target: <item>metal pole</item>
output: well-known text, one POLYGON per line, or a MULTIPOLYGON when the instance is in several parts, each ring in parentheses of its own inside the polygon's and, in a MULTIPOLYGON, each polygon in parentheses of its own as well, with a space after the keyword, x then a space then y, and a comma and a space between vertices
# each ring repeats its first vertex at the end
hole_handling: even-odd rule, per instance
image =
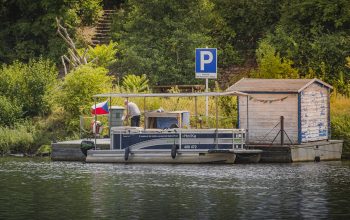
POLYGON ((112 116, 111 112, 112 106, 112 98, 110 95, 109 100, 110 103, 109 108, 109 120, 108 124, 109 128, 109 137, 111 137, 111 129, 112 125, 111 127, 112 116))
POLYGON ((247 121, 246 124, 247 122, 246 126, 247 127, 246 130, 247 128, 246 136, 246 143, 249 143, 249 106, 248 108, 249 99, 247 95, 246 98, 247 96, 246 101, 247 102, 246 105, 247 105, 246 108, 247 112, 245 113, 247 114, 246 117, 247 121))
POLYGON ((280 116, 280 136, 281 134, 280 138, 281 142, 281 146, 285 145, 284 144, 284 116, 280 116))
POLYGON ((215 112, 216 116, 216 129, 218 129, 218 96, 215 96, 215 102, 216 114, 215 112))
POLYGON ((144 97, 144 131, 146 128, 146 122, 147 124, 146 119, 146 97, 144 97))
POLYGON ((94 139, 95 151, 97 147, 96 141, 97 143, 97 134, 96 136, 97 128, 97 121, 96 106, 97 108, 96 98, 94 98, 95 109, 94 112, 94 116, 93 129, 92 127, 93 131, 95 127, 94 138, 94 139))
POLYGON ((215 106, 216 122, 216 139, 215 137, 216 141, 216 149, 218 149, 218 96, 215 96, 215 106))
MULTIPOLYGON (((127 117, 129 117, 128 104, 129 100, 128 102, 128 97, 126 97, 127 102, 126 107, 127 117)), ((129 125, 128 120, 129 122, 129 118, 127 118, 126 125, 127 127, 129 125)))
MULTIPOLYGON (((208 121, 208 96, 206 96, 206 117, 208 121)), ((204 91, 208 92, 208 78, 206 78, 206 90, 204 91)))
POLYGON ((198 128, 197 124, 198 122, 198 118, 197 103, 197 96, 193 97, 195 98, 195 122, 196 128, 198 128))

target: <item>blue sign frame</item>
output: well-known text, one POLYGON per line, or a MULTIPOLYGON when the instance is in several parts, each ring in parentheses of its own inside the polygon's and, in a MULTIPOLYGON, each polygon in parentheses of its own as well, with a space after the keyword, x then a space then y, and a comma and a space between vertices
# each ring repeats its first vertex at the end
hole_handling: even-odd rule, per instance
POLYGON ((216 79, 217 77, 217 48, 196 48, 195 53, 195 72, 196 78, 205 78, 216 79))

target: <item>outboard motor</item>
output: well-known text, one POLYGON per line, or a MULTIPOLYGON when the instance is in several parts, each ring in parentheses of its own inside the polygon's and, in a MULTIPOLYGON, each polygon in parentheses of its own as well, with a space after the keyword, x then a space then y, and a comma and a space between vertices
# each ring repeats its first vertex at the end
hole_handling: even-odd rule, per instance
POLYGON ((81 144, 80 148, 82 152, 86 157, 87 155, 87 151, 94 148, 95 146, 94 142, 89 140, 83 140, 81 143, 81 144))

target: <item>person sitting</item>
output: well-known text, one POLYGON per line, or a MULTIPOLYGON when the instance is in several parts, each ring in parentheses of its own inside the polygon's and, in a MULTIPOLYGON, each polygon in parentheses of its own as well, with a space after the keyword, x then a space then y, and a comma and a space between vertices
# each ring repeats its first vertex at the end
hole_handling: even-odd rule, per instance
POLYGON ((140 116, 141 114, 139 109, 137 105, 134 103, 127 100, 125 100, 124 103, 127 109, 127 114, 125 118, 127 120, 130 116, 131 120, 131 127, 139 127, 140 125, 140 116))

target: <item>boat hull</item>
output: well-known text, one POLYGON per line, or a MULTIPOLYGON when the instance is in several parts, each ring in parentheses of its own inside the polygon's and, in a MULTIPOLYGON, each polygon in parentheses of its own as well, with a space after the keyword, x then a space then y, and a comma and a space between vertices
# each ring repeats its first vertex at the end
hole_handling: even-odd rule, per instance
POLYGON ((161 163, 184 164, 198 164, 209 163, 230 164, 234 164, 236 156, 233 151, 224 151, 210 152, 207 150, 178 150, 174 159, 172 156, 170 150, 139 150, 130 152, 127 159, 125 155, 125 150, 89 150, 86 158, 86 162, 95 163, 161 163))

